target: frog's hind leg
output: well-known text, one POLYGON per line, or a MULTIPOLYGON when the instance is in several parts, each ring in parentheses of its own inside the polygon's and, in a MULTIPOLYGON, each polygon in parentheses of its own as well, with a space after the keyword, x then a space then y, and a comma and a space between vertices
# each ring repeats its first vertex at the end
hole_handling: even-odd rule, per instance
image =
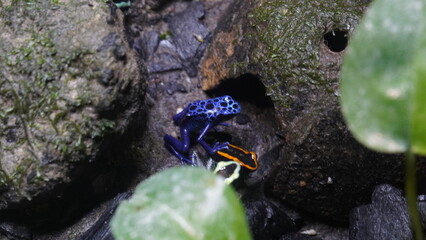
POLYGON ((208 154, 213 155, 219 150, 224 149, 228 149, 228 146, 229 142, 226 142, 222 144, 219 144, 217 141, 213 147, 209 146, 203 139, 206 134, 209 130, 213 128, 213 126, 212 124, 208 124, 201 132, 198 138, 197 139, 198 143, 205 149, 208 154))
POLYGON ((164 136, 165 146, 167 149, 181 161, 182 165, 186 162, 194 166, 196 165, 182 154, 189 152, 188 151, 190 146, 190 136, 189 132, 185 129, 181 129, 181 139, 180 141, 170 135, 166 135, 164 136))

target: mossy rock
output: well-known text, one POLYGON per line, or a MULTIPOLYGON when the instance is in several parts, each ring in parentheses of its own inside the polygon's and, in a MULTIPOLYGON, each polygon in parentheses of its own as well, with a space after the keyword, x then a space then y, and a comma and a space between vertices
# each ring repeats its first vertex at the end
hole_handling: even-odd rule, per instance
POLYGON ((144 97, 145 66, 136 60, 132 51, 127 45, 122 24, 123 15, 118 11, 111 15, 111 10, 103 0, 83 1, 73 1, 69 0, 55 1, 33 0, 35 1, 1 1, 0 22, 0 91, 0 210, 13 208, 24 202, 28 203, 40 196, 48 196, 49 192, 61 185, 70 183, 80 176, 89 163, 106 160, 100 157, 114 142, 125 134, 139 115, 144 97))
MULTIPOLYGON (((283 137, 283 146, 279 157, 274 164, 274 171, 269 174, 265 190, 274 196, 315 214, 341 221, 346 221, 350 209, 361 204, 368 203, 374 186, 381 183, 389 183, 402 187, 404 164, 402 156, 380 154, 369 150, 360 145, 350 134, 340 112, 339 99, 339 86, 340 68, 345 52, 345 47, 370 1, 357 0, 333 1, 326 0, 312 1, 291 0, 245 1, 240 0, 232 4, 223 20, 219 25, 212 42, 201 64, 202 85, 205 90, 215 89, 225 79, 233 79, 250 74, 257 76, 265 86, 274 104, 275 114, 280 126, 278 134, 283 137)), ((419 164, 420 170, 424 173, 424 164, 419 164)), ((261 140, 263 131, 258 131, 261 140)))

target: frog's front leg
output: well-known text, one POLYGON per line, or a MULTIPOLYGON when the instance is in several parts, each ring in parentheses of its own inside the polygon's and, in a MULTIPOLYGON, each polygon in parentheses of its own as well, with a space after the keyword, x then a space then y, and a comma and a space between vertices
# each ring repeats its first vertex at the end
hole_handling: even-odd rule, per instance
POLYGON ((213 147, 209 146, 204 140, 203 138, 208 131, 213 128, 214 128, 215 124, 210 123, 206 125, 206 126, 201 132, 198 138, 197 137, 197 142, 211 155, 212 155, 216 153, 216 151, 223 149, 228 149, 228 146, 229 142, 226 142, 222 144, 219 144, 217 141, 216 143, 213 147))
POLYGON ((184 128, 181 128, 181 139, 180 141, 170 135, 166 135, 164 136, 165 146, 170 152, 178 158, 180 159, 182 165, 184 165, 184 161, 192 165, 196 165, 194 163, 184 156, 184 153, 188 152, 190 145, 190 134, 188 130, 184 128))

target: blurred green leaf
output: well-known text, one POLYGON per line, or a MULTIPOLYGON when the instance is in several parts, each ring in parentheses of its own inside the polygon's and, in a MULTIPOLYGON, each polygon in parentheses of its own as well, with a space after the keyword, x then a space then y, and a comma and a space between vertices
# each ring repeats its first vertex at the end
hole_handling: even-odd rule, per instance
POLYGON ((378 151, 393 153, 405 152, 410 149, 414 152, 426 155, 426 19, 425 2, 421 0, 409 0, 405 1, 393 0, 376 0, 372 4, 357 29, 349 45, 342 69, 341 92, 341 101, 342 111, 349 127, 355 137, 359 141, 368 147, 378 151))
POLYGON ((189 167, 179 167, 165 170, 149 178, 138 186, 132 198, 121 203, 114 216, 111 224, 114 237, 118 240, 143 239, 163 240, 167 239, 180 240, 186 239, 221 240, 231 239, 240 240, 251 239, 243 208, 233 189, 224 183, 224 179, 204 169, 189 167))

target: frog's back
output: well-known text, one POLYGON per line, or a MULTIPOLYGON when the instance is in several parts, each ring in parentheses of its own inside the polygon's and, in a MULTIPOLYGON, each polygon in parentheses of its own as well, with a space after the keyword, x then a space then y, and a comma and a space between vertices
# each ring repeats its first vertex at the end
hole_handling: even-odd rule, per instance
POLYGON ((207 121, 213 121, 217 120, 221 116, 233 116, 240 113, 241 109, 240 105, 228 95, 223 96, 211 99, 203 100, 196 101, 188 105, 186 116, 193 118, 194 120, 207 121))

